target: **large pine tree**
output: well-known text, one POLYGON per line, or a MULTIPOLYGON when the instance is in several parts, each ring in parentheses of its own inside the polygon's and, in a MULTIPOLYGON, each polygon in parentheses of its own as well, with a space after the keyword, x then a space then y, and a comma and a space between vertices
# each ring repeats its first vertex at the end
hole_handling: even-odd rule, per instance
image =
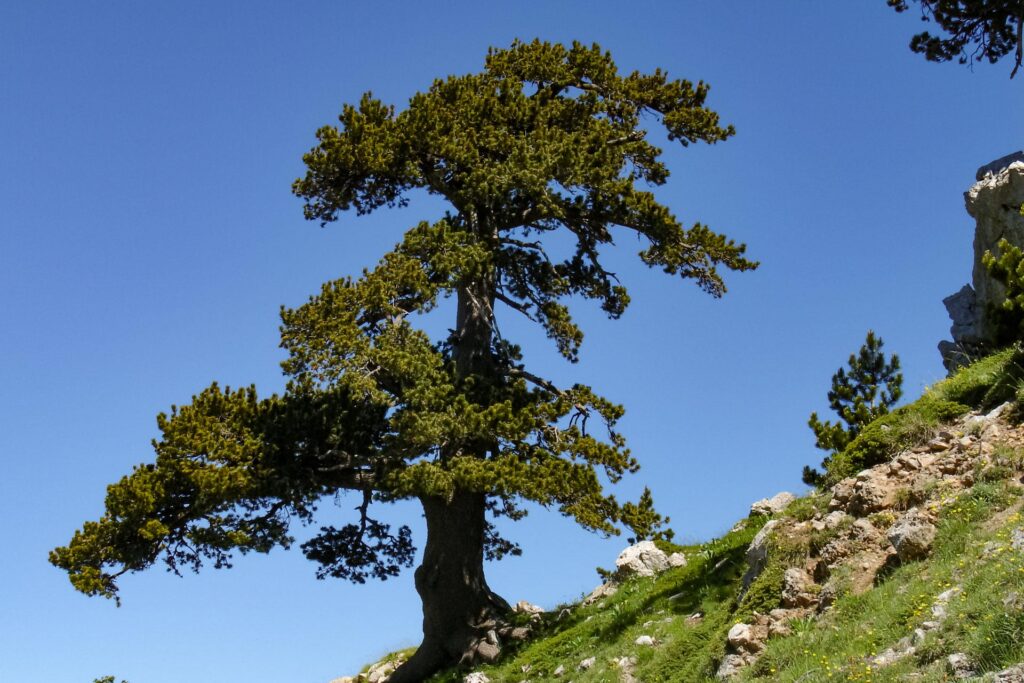
POLYGON ((519 347, 499 330, 499 309, 539 324, 564 358, 575 362, 583 337, 566 303, 574 297, 595 300, 612 319, 622 315, 630 298, 600 256, 616 234, 633 234, 643 242, 640 260, 719 296, 726 290, 719 269, 752 270, 743 248, 697 222, 686 228, 647 188, 665 183, 669 173, 642 123, 661 124, 673 143, 719 142, 733 134, 705 104, 706 84, 670 79, 665 72, 619 74, 609 54, 596 47, 531 42, 489 51, 483 72, 438 80, 399 111, 368 94, 342 110, 338 125, 320 128, 317 145, 304 157, 309 172, 293 185, 309 219, 329 224, 345 213, 365 214, 386 206, 403 206, 410 192, 422 190, 445 201, 449 210, 440 220, 415 224, 396 247, 360 277, 329 282, 303 306, 282 312, 288 383, 285 393, 260 399, 253 388, 233 390, 214 384, 160 419, 155 463, 141 465, 108 490, 105 513, 50 556, 81 592, 115 597, 118 577, 164 561, 171 569, 228 566, 232 555, 290 545, 290 524, 313 521, 318 506, 340 492, 354 492, 359 502, 354 520, 335 527, 333 507, 318 534, 301 547, 320 567, 317 574, 357 581, 392 576, 413 562, 414 548, 409 527, 393 528, 372 517, 372 504, 411 498, 423 504, 428 536, 415 583, 423 604, 423 643, 391 681, 419 681, 442 666, 496 658, 508 605, 487 587, 482 561, 517 549, 497 534, 489 514, 519 518, 524 500, 555 508, 587 529, 614 534, 623 526, 641 538, 656 534, 662 522, 646 494, 638 504, 621 504, 604 487, 639 467, 614 426, 624 410, 582 384, 560 387, 524 367, 519 347), (455 319, 448 338, 432 339, 413 323, 449 296, 455 300, 455 319), (573 246, 563 257, 550 250, 553 232, 569 237, 573 246))

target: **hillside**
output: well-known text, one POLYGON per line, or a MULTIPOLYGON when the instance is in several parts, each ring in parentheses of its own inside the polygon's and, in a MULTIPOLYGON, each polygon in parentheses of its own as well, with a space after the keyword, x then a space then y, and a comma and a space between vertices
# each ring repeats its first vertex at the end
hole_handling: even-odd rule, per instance
MULTIPOLYGON (((698 546, 634 547, 619 557, 620 570, 588 598, 544 612, 520 602, 514 627, 492 635, 503 640, 508 653, 497 665, 444 673, 430 680, 474 683, 563 680, 580 682, 745 680, 800 681, 1024 681, 1024 601, 1024 485, 1024 430, 1016 402, 1024 371, 1024 353, 1011 348, 975 363, 933 387, 916 401, 872 423, 830 466, 830 486, 797 499, 783 495, 755 504, 753 512, 722 537, 698 546)), ((336 679, 335 683, 359 680, 383 683, 392 663, 409 653, 398 653, 355 677, 336 679)))

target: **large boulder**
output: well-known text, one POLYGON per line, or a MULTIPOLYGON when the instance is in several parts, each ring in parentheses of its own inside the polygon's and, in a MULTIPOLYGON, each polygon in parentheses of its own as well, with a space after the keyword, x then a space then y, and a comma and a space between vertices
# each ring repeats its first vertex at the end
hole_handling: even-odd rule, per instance
POLYGON ((889 540, 901 561, 910 561, 923 558, 929 554, 936 535, 936 528, 929 517, 915 508, 911 508, 892 525, 887 534, 889 540))
POLYGON ((964 363, 979 346, 992 342, 994 331, 985 314, 989 304, 998 304, 1006 294, 1003 286, 990 277, 982 262, 985 251, 997 252, 997 243, 1004 237, 1016 246, 1024 246, 1024 219, 1018 210, 1024 202, 1024 152, 1017 152, 980 167, 976 176, 977 181, 965 194, 966 210, 976 221, 973 250, 972 283, 943 301, 953 323, 951 329, 952 341, 940 341, 939 348, 947 369, 952 370, 964 363))
POLYGON ((653 576, 667 570, 670 566, 669 559, 665 552, 660 549, 651 541, 642 541, 624 549, 616 560, 616 578, 622 580, 637 576, 653 576))

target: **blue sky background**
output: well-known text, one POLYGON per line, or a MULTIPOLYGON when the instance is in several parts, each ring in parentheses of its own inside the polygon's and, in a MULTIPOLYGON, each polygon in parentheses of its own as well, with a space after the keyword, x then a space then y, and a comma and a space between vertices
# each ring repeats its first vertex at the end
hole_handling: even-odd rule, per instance
MULTIPOLYGON (((102 511, 103 487, 150 457, 156 414, 210 383, 257 384, 265 393, 280 388, 277 307, 300 304, 324 282, 369 267, 413 223, 439 214, 431 201, 321 228, 305 222, 289 189, 316 130, 367 89, 398 105, 437 76, 479 70, 487 48, 525 39, 596 41, 611 51, 623 70, 660 68, 713 85, 709 102, 739 133, 725 144, 666 152, 673 175, 659 195, 686 222, 700 220, 746 244, 762 268, 731 279, 723 301, 640 266, 629 238, 610 256, 635 301, 623 320, 611 323, 585 309, 586 340, 579 365, 564 365, 540 335, 509 324, 536 368, 561 382, 586 381, 629 409, 622 426, 645 468, 622 488, 632 496, 647 482, 683 540, 704 540, 727 529, 754 500, 782 489, 801 490, 800 466, 821 460, 805 422, 811 410, 823 410, 830 376, 872 327, 903 360, 909 397, 944 375, 934 344, 949 333, 941 299, 970 279, 972 226, 961 199, 979 165, 1024 146, 1024 83, 1008 81, 1009 66, 930 65, 906 48, 920 22, 874 2, 377 2, 13 2, 0 4, 0 290, 4 295, 0 357, 0 515, 4 553, 0 562, 0 681, 74 683, 111 673, 135 683, 226 681, 319 683, 350 672, 388 650, 419 642, 419 608, 410 573, 385 583, 360 586, 314 580, 314 567, 295 551, 242 558, 233 569, 177 579, 158 569, 123 580, 124 607, 79 595, 46 560, 47 551, 102 511)), ((528 599, 550 607, 596 586, 595 565, 609 566, 625 541, 591 536, 553 513, 537 511, 512 531, 527 553, 488 568, 491 586, 510 600, 528 599)), ((397 506, 387 516, 420 524, 416 506, 397 506)))

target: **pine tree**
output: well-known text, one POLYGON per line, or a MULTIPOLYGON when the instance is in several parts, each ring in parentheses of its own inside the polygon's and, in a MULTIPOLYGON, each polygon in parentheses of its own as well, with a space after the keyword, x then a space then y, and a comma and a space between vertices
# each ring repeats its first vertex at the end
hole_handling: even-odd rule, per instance
MULTIPOLYGON (((934 21, 946 36, 937 36, 925 31, 913 36, 910 45, 911 50, 924 56, 928 61, 945 62, 955 59, 963 65, 985 60, 992 64, 1013 51, 1014 66, 1009 77, 1014 78, 1024 59, 1024 0, 913 0, 919 4, 923 21, 934 21)), ((887 0, 887 4, 898 12, 909 10, 908 0, 887 0)))
POLYGON ((344 105, 337 125, 320 128, 317 145, 304 157, 308 173, 293 185, 308 218, 328 225, 345 213, 366 214, 382 207, 405 206, 411 191, 422 190, 448 203, 440 220, 418 222, 372 270, 325 284, 304 306, 281 310, 287 390, 262 399, 252 387, 234 390, 213 384, 186 405, 159 416, 155 463, 141 465, 108 489, 105 514, 51 553, 51 562, 67 571, 75 588, 87 594, 117 597, 117 577, 164 561, 170 569, 230 566, 233 555, 290 545, 293 523, 312 523, 324 502, 345 491, 357 496, 356 518, 339 527, 329 523, 300 547, 319 567, 317 574, 358 582, 395 576, 414 559, 410 527, 394 528, 373 518, 373 504, 418 499, 426 516, 426 546, 414 581, 423 605, 423 642, 414 656, 391 677, 392 683, 421 680, 445 665, 493 660, 500 651, 487 632, 502 634, 509 605, 487 587, 482 560, 518 552, 518 546, 497 534, 494 517, 522 518, 522 500, 553 508, 587 529, 610 535, 629 528, 637 538, 655 536, 663 524, 647 492, 637 504, 620 503, 604 487, 639 469, 616 425, 624 410, 583 384, 563 387, 528 370, 517 345, 500 332, 502 314, 522 316, 543 328, 559 353, 574 363, 584 336, 567 305, 573 297, 595 300, 610 318, 620 318, 630 301, 625 288, 602 263, 601 252, 621 232, 642 240, 641 262, 690 281, 717 298, 726 290, 718 268, 754 269, 741 246, 697 223, 687 228, 642 185, 662 185, 670 174, 640 121, 663 125, 670 142, 720 142, 733 134, 705 104, 708 85, 669 79, 665 72, 619 74, 610 55, 597 47, 532 42, 490 51, 481 73, 437 80, 399 111, 366 93, 357 105, 344 105), (434 340, 412 323, 452 297, 456 316, 449 337, 434 340), (567 257, 549 250, 555 232, 573 240, 567 257))
MULTIPOLYGON (((851 354, 848 361, 848 370, 840 367, 832 378, 831 389, 828 393, 829 406, 840 419, 835 422, 822 422, 815 411, 811 414, 808 423, 816 438, 816 447, 834 454, 840 453, 860 432, 862 428, 879 417, 888 413, 891 406, 897 402, 902 394, 902 376, 898 357, 894 353, 887 362, 882 350, 883 340, 872 331, 868 331, 865 342, 857 354, 851 354)), ((803 470, 803 482, 816 487, 822 483, 824 474, 806 465, 803 470)), ((822 464, 827 471, 829 461, 827 457, 822 464)))

